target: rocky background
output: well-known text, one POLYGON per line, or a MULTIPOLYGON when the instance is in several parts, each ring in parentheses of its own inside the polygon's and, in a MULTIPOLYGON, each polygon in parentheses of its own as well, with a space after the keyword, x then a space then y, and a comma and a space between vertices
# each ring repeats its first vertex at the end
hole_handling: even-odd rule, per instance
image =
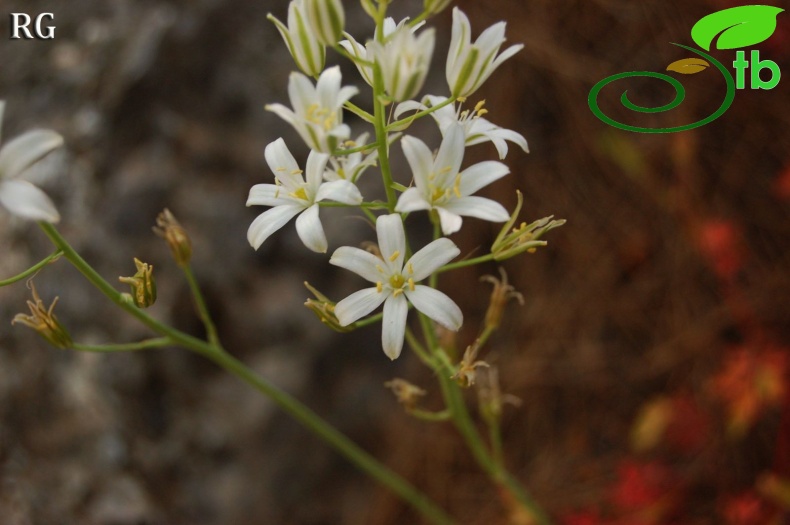
MULTIPOLYGON (((561 524, 783 524, 790 504, 789 311, 790 96, 785 78, 773 91, 742 90, 725 116, 698 130, 666 135, 628 133, 607 126, 591 115, 586 94, 600 78, 635 69, 661 70, 685 53, 668 42, 691 44, 689 30, 698 19, 735 1, 516 0, 463 1, 475 32, 506 18, 508 39, 526 46, 479 91, 493 121, 527 136, 531 154, 512 149, 507 161, 513 174, 483 192, 513 208, 516 188, 525 194, 524 221, 552 214, 569 222, 549 235, 549 247, 503 264, 526 304, 513 306, 484 358, 499 368, 502 387, 522 402, 506 409, 503 429, 508 465, 561 524)), ((62 234, 108 279, 134 273, 133 256, 156 266, 160 297, 153 314, 201 337, 186 285, 150 226, 164 206, 174 211, 194 239, 194 265, 228 350, 301 400, 422 489, 465 524, 524 523, 475 465, 453 428, 413 420, 404 414, 382 383, 398 375, 427 389, 426 408, 439 408, 436 382, 411 354, 391 363, 382 353, 375 327, 344 336, 327 330, 303 307, 305 279, 337 299, 358 288, 358 279, 304 249, 289 224, 255 253, 245 241, 246 228, 261 210, 244 208, 250 186, 272 179, 263 159, 264 146, 282 135, 300 160, 307 155, 293 131, 263 108, 266 103, 286 100, 285 85, 293 64, 266 13, 285 19, 285 0, 1 0, 0 35, 8 35, 9 12, 54 13, 57 38, 47 41, 0 40, 0 97, 8 101, 3 138, 37 127, 54 128, 66 137, 67 147, 30 173, 59 204, 62 234)), ((0 523, 69 525, 418 524, 420 517, 239 381, 180 348, 110 356, 53 350, 31 330, 8 324, 30 294, 22 283, 0 290, 0 523)), ((57 314, 76 340, 86 343, 135 341, 151 334, 119 313, 62 260, 34 279, 45 303, 59 295, 57 314)), ((0 213, 0 277, 14 275, 52 250, 37 227, 0 213)), ((443 275, 443 285, 466 313, 459 346, 475 337, 491 288, 478 277, 498 272, 494 265, 443 275)), ((689 98, 675 113, 651 117, 653 125, 689 122, 716 110, 724 91, 714 70, 683 78, 689 98)), ((322 210, 331 247, 373 238, 365 222, 322 210)), ((790 72, 790 26, 785 12, 773 37, 759 46, 763 56, 790 72)), ((454 238, 464 253, 486 249, 499 228, 471 219, 454 238)), ((445 94, 443 71, 451 18, 449 10, 437 17, 439 42, 428 92, 445 94)), ((648 81, 631 86, 637 103, 660 105, 673 95, 648 81)), ((347 28, 360 39, 371 33, 363 13, 349 11, 347 28)), ((418 12, 420 2, 399 0, 392 8, 397 18, 418 12)), ((489 144, 471 149, 467 163, 495 157, 489 144)), ((408 184, 408 172, 396 146, 396 178, 408 184)), ((434 145, 438 134, 427 124, 418 131, 434 145)), ((345 81, 357 83, 354 69, 343 64, 345 81)), ((715 52, 726 65, 733 52, 715 52)))

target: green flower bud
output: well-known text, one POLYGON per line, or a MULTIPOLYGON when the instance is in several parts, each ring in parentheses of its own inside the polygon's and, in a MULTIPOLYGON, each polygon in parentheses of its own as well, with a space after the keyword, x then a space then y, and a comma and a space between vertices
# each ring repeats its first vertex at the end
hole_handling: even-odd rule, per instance
POLYGON ((133 303, 140 308, 147 308, 155 303, 157 296, 156 286, 153 274, 153 266, 142 262, 138 258, 133 259, 137 269, 136 275, 129 277, 119 277, 119 281, 126 284, 130 284, 131 292, 130 296, 133 303))
POLYGON ((310 25, 314 32, 316 37, 321 44, 328 45, 335 45, 342 38, 345 22, 345 15, 341 0, 305 0, 305 7, 310 25))

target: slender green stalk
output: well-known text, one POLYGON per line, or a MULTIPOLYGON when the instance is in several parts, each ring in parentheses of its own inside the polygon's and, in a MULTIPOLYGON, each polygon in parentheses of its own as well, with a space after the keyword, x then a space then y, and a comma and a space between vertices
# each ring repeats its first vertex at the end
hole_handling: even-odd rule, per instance
POLYGON ((439 412, 435 412, 427 411, 419 409, 412 409, 407 413, 417 419, 434 422, 440 422, 447 421, 451 419, 451 413, 449 409, 446 409, 439 412))
POLYGON ((415 120, 430 114, 442 108, 455 102, 457 99, 452 97, 440 103, 425 110, 420 111, 402 119, 391 123, 387 126, 387 130, 398 129, 405 125, 411 124, 415 120))
POLYGON ((56 260, 62 255, 62 251, 56 250, 55 252, 33 266, 23 272, 5 280, 0 280, 0 287, 8 286, 36 274, 43 267, 56 260))
POLYGON ((338 149, 331 154, 336 157, 345 156, 355 153, 360 152, 368 152, 378 148, 379 144, 375 142, 371 143, 346 149, 338 149))
POLYGON ((305 405, 259 376, 245 365, 216 346, 191 336, 158 321, 126 300, 79 255, 51 224, 40 222, 40 226, 53 243, 84 277, 114 303, 148 327, 178 345, 204 356, 245 382, 266 396, 292 417, 298 421, 339 452, 364 472, 386 486, 411 505, 433 524, 443 525, 455 523, 453 519, 405 480, 390 470, 326 422, 305 405))
POLYGON ((72 349, 83 352, 104 353, 111 353, 126 352, 166 347, 174 344, 170 338, 166 337, 150 339, 134 343, 114 344, 95 345, 73 344, 72 349))
POLYGON ((367 122, 373 124, 375 120, 375 117, 366 111, 360 108, 349 101, 344 102, 344 108, 350 111, 358 116, 367 122))
POLYGON ((219 349, 222 348, 215 325, 208 310, 205 300, 190 265, 188 264, 181 267, 191 292, 197 312, 203 324, 206 331, 206 336, 209 343, 219 349))
POLYGON ((385 92, 381 68, 376 64, 374 68, 374 122, 376 137, 376 141, 379 145, 378 150, 378 157, 383 183, 387 198, 388 208, 390 213, 394 213, 396 202, 396 198, 391 171, 388 152, 389 148, 387 139, 386 118, 386 113, 384 105, 381 99, 385 92))
POLYGON ((486 255, 460 261, 454 263, 450 263, 438 269, 435 273, 440 273, 461 268, 475 265, 494 260, 493 254, 488 254, 486 255))

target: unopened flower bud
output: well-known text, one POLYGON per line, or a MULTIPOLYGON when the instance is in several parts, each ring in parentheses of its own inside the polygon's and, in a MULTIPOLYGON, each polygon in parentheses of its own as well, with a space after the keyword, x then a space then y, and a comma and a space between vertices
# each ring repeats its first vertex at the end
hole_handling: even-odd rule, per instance
POLYGON ((513 227, 523 204, 523 197, 520 191, 517 191, 518 201, 516 208, 501 230, 491 248, 491 252, 497 261, 505 260, 526 251, 533 253, 538 247, 547 245, 547 241, 539 240, 545 233, 565 224, 566 220, 553 220, 553 216, 549 216, 529 224, 522 223, 517 227, 513 227))
POLYGON ((507 275, 504 269, 500 267, 501 280, 491 275, 486 275, 481 277, 481 281, 489 282, 493 284, 493 288, 490 297, 485 319, 485 327, 492 330, 497 329, 500 325, 506 304, 512 299, 516 299, 520 305, 524 305, 524 299, 521 293, 517 292, 513 286, 508 283, 507 279, 507 275))
POLYGON ((304 0, 294 0, 289 4, 287 26, 270 14, 266 17, 275 24, 296 64, 304 73, 310 76, 317 76, 323 71, 325 63, 325 48, 317 39, 308 22, 305 10, 304 0))
POLYGON ((399 404, 401 404, 407 411, 411 411, 415 409, 421 396, 422 398, 426 393, 424 390, 412 384, 405 380, 398 378, 392 380, 385 383, 384 386, 390 389, 395 395, 399 404))
POLYGON ((371 42, 369 46, 382 72, 385 90, 391 99, 398 102, 414 98, 422 88, 429 68, 434 46, 435 38, 433 29, 423 30, 419 36, 414 35, 411 28, 407 26, 402 26, 389 36, 386 43, 378 42, 371 42))
POLYGON ((308 298, 304 304, 309 309, 318 317, 321 322, 336 332, 345 333, 350 332, 354 330, 354 325, 342 326, 336 316, 334 310, 336 304, 307 282, 304 282, 305 287, 315 296, 315 299, 308 298))
POLYGON ((451 4, 451 0, 424 0, 424 11, 433 14, 438 14, 451 4))
POLYGON ((133 303, 139 308, 147 308, 153 305, 156 301, 157 295, 155 280, 153 274, 153 266, 143 262, 136 258, 134 260, 137 271, 134 276, 128 277, 119 277, 120 282, 130 285, 131 291, 130 297, 133 303))
POLYGON ((157 226, 152 229, 159 236, 165 239, 171 250, 173 258, 180 267, 185 267, 189 265, 192 253, 192 248, 190 239, 187 233, 169 210, 166 209, 158 215, 156 222, 157 226))
POLYGON ((34 285, 30 281, 29 286, 32 292, 33 301, 28 300, 27 304, 32 315, 17 314, 12 321, 12 324, 20 323, 31 328, 37 332, 56 348, 65 349, 72 347, 73 343, 71 337, 67 331, 56 318, 53 311, 59 297, 55 298, 49 308, 45 308, 43 302, 38 295, 34 285))
POLYGON ((328 45, 335 45, 342 38, 345 22, 345 15, 341 0, 305 0, 305 7, 310 25, 316 37, 321 44, 328 45))

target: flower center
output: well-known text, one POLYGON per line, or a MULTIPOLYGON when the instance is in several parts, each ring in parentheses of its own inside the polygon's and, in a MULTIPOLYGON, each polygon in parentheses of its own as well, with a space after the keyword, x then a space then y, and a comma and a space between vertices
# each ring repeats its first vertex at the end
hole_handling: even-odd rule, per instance
POLYGON ((337 111, 332 111, 326 108, 322 107, 317 103, 312 103, 307 110, 306 119, 310 122, 323 127, 325 131, 329 131, 338 125, 337 118, 337 111))

